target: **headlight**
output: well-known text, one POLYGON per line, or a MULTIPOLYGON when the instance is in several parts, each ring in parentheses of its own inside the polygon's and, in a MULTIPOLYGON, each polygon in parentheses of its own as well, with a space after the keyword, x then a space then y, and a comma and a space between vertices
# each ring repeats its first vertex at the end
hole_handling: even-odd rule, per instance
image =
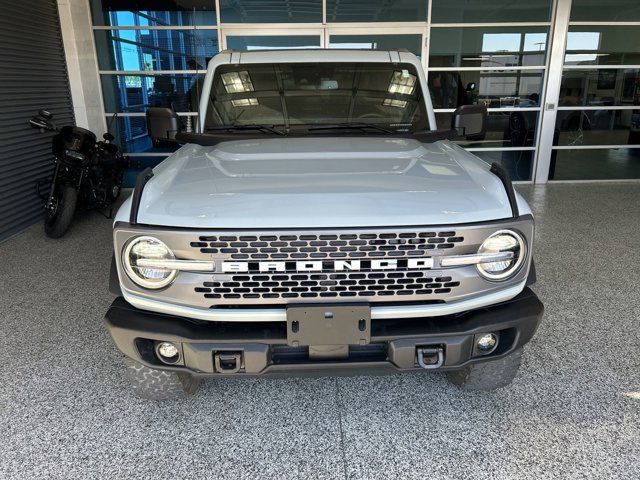
POLYGON ((128 244, 124 250, 123 255, 123 263, 127 274, 133 282, 143 287, 151 289, 156 289, 164 287, 170 284, 175 278, 177 271, 165 268, 155 268, 144 266, 138 264, 140 260, 173 260, 175 257, 172 251, 162 242, 154 237, 144 236, 135 239, 128 244))
POLYGON ((485 240, 478 250, 478 254, 488 254, 509 253, 513 254, 510 259, 481 263, 477 265, 477 269, 482 276, 490 280, 503 280, 508 278, 515 274, 519 269, 524 261, 526 256, 526 244, 522 236, 515 232, 510 230, 501 230, 493 234, 485 240))

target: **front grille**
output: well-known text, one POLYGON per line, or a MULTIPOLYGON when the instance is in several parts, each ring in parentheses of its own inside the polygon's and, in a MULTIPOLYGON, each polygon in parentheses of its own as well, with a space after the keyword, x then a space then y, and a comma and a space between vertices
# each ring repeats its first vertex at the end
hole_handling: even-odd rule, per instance
POLYGON ((391 271, 389 272, 363 272, 292 274, 256 274, 232 275, 228 281, 203 282, 202 287, 196 287, 195 291, 202 294, 208 299, 272 299, 276 300, 287 299, 338 298, 353 297, 360 298, 365 297, 374 298, 400 296, 427 296, 448 294, 461 283, 453 280, 451 276, 433 278, 429 271, 391 271))
POLYGON ((441 250, 453 248, 464 241, 464 237, 456 235, 456 231, 421 231, 419 232, 382 233, 291 234, 271 235, 236 235, 200 236, 197 242, 191 242, 189 246, 199 249, 201 253, 212 254, 222 254, 233 260, 291 260, 348 258, 356 259, 390 257, 394 258, 428 256, 432 250, 441 250))
POLYGON ((452 303, 500 290, 526 278, 526 269, 507 282, 488 282, 479 275, 475 266, 442 268, 441 257, 474 254, 487 237, 501 229, 512 228, 521 232, 530 242, 534 225, 530 219, 520 220, 439 226, 365 227, 346 228, 233 230, 169 229, 152 227, 116 228, 116 251, 122 252, 133 235, 146 234, 160 239, 182 260, 212 261, 215 265, 214 271, 181 271, 172 284, 158 291, 148 291, 140 288, 123 275, 120 280, 127 289, 158 301, 199 308, 244 308, 257 310, 293 304, 316 303, 367 303, 382 305, 452 303))

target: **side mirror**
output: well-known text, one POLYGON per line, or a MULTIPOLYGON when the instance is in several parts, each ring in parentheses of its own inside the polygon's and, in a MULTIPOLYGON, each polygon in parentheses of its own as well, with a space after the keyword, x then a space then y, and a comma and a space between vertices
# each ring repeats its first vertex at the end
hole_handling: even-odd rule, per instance
POLYGON ((175 141, 176 134, 183 130, 183 125, 181 119, 173 109, 169 108, 153 107, 149 107, 146 112, 146 116, 147 130, 150 137, 155 141, 175 141))
POLYGON ((103 134, 103 139, 109 142, 112 142, 115 138, 112 134, 107 132, 103 134))
POLYGON ((47 120, 51 120, 53 118, 53 114, 48 111, 44 110, 40 110, 38 113, 38 115, 47 120))
POLYGON ((50 129, 50 125, 44 120, 43 119, 38 117, 33 117, 29 122, 30 126, 33 128, 38 129, 42 129, 46 130, 50 129))
POLYGON ((483 105, 476 104, 474 105, 464 105, 457 108, 453 114, 451 127, 459 133, 468 139, 480 138, 485 136, 486 130, 487 107, 483 105))

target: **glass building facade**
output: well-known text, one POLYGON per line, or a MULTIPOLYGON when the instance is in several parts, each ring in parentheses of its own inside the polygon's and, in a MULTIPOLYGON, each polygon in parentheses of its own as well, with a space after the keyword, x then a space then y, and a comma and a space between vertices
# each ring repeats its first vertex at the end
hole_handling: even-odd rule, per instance
POLYGON ((106 124, 138 169, 161 162, 171 151, 154 148, 146 132, 144 112, 148 106, 172 106, 191 126, 195 123, 201 83, 209 59, 223 48, 239 50, 293 48, 404 48, 420 57, 427 76, 439 128, 448 128, 453 110, 462 104, 484 103, 489 109, 486 137, 458 143, 489 162, 500 161, 517 181, 598 180, 640 178, 640 3, 636 0, 528 0, 522 3, 499 0, 164 0, 90 0, 106 124))

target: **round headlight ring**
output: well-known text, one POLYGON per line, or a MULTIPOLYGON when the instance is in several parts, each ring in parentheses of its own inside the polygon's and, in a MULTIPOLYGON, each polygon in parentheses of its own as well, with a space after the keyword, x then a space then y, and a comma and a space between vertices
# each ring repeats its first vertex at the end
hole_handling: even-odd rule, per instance
POLYGON ((154 237, 148 236, 141 236, 135 238, 128 243, 123 251, 122 262, 126 272, 130 279, 136 284, 144 288, 151 289, 159 289, 165 287, 173 282, 178 272, 177 270, 173 270, 155 269, 167 273, 167 275, 161 278, 149 278, 144 276, 138 271, 139 267, 131 264, 131 252, 135 246, 143 242, 155 244, 159 247, 166 250, 166 259, 174 259, 175 257, 172 251, 161 241, 154 237))
POLYGON ((476 265, 478 271, 483 278, 490 280, 499 281, 508 279, 515 275, 521 268, 527 256, 527 245, 522 235, 512 230, 500 230, 495 232, 486 239, 479 248, 478 253, 489 253, 483 250, 483 248, 488 241, 493 238, 504 235, 509 236, 516 240, 519 249, 519 253, 512 265, 500 273, 494 273, 486 271, 481 264, 476 265))

